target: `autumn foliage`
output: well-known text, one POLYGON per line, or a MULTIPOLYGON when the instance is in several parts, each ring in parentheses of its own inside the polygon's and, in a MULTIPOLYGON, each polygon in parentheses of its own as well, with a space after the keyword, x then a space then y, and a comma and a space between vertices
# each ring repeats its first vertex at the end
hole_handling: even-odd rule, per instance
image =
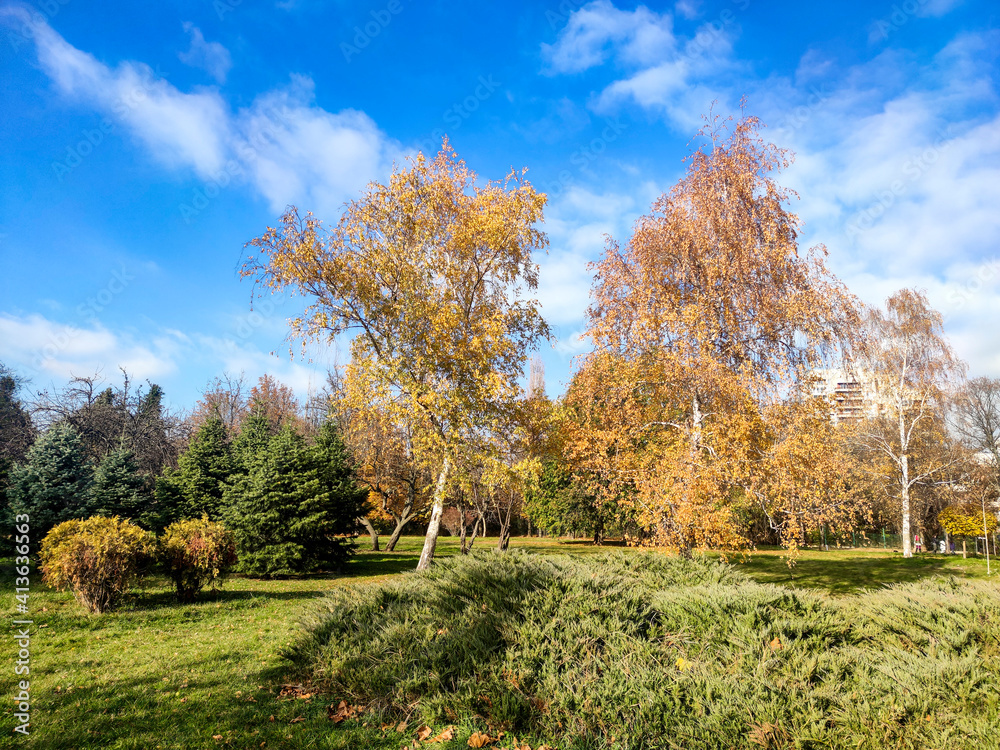
POLYGON ((538 226, 545 200, 519 173, 511 172, 503 182, 482 185, 446 142, 433 160, 418 154, 408 169, 397 169, 386 184, 372 183, 362 197, 350 203, 337 224, 331 228, 291 207, 278 225, 247 244, 253 251, 242 271, 268 290, 291 289, 303 295, 308 303, 303 314, 289 322, 294 336, 326 342, 341 334, 352 334, 352 358, 346 373, 347 394, 358 406, 375 407, 393 423, 411 426, 414 452, 435 475, 430 523, 420 568, 430 565, 452 470, 463 447, 476 443, 486 463, 496 455, 482 436, 503 434, 509 429, 510 411, 520 392, 518 381, 529 350, 549 333, 535 300, 523 296, 537 286, 537 268, 531 254, 548 244, 538 226))
POLYGON ((145 564, 151 560, 156 548, 153 535, 130 522, 117 517, 109 518, 96 516, 85 520, 70 520, 55 526, 42 541, 40 557, 45 582, 59 590, 70 589, 80 604, 91 612, 100 614, 115 608, 132 585, 138 580, 145 564))
POLYGON ((797 526, 814 502, 788 501, 787 482, 807 449, 793 450, 779 435, 787 418, 773 406, 803 380, 807 372, 843 350, 858 316, 854 299, 825 267, 823 246, 801 255, 797 243, 799 219, 785 207, 794 194, 776 184, 772 175, 789 164, 788 153, 760 139, 757 119, 747 116, 733 124, 711 118, 701 133, 708 145, 690 155, 686 176, 637 222, 632 236, 625 245, 609 239, 604 257, 596 264, 589 332, 596 350, 583 360, 566 399, 576 416, 569 454, 598 480, 593 486, 607 503, 627 505, 652 542, 686 552, 696 547, 743 548, 748 542, 735 518, 746 507, 760 506, 784 536, 786 526, 797 526))
POLYGON ((225 576, 236 563, 236 547, 233 535, 221 525, 205 518, 177 521, 167 527, 159 541, 161 559, 176 587, 178 598, 182 601, 190 601, 208 584, 214 588, 221 583, 225 576))

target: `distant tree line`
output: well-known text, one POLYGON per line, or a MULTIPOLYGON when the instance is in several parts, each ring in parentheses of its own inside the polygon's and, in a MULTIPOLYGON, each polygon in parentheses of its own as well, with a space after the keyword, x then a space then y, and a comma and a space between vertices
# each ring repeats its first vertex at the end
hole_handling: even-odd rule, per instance
POLYGON ((0 364, 0 488, 6 527, 16 514, 29 514, 34 543, 61 522, 99 516, 124 518, 157 534, 176 521, 205 518, 222 524, 235 536, 240 572, 261 576, 276 576, 339 568, 351 553, 359 519, 366 514, 369 490, 357 483, 352 462, 335 423, 312 425, 300 418, 292 391, 267 375, 235 402, 219 397, 242 389, 243 377, 212 382, 191 416, 184 420, 165 411, 161 387, 134 388, 126 374, 121 387, 97 388, 98 378, 76 378, 63 391, 38 393, 30 402, 22 399, 23 382, 0 364))

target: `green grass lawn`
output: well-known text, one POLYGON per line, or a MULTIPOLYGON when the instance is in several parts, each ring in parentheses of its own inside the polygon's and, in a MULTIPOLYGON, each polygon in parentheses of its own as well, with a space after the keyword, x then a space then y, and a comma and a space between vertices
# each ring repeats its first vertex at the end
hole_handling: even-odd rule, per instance
MULTIPOLYGON (((69 594, 48 590, 33 570, 30 615, 35 624, 31 642, 32 723, 30 739, 13 734, 14 643, 6 638, 9 653, 0 680, 6 715, 0 747, 82 748, 399 748, 414 736, 416 724, 401 733, 376 727, 334 725, 327 717, 327 708, 339 696, 282 697, 282 686, 294 680, 282 653, 298 632, 300 619, 326 590, 384 579, 414 569, 423 539, 403 537, 395 553, 362 552, 349 565, 345 575, 274 581, 232 578, 219 594, 205 593, 196 604, 176 604, 165 579, 153 579, 131 596, 121 611, 101 616, 88 615, 69 594)), ((911 560, 883 550, 803 552, 790 570, 778 551, 760 551, 740 567, 758 581, 822 589, 834 595, 935 575, 985 576, 985 561, 928 555, 911 560)), ((587 555, 601 550, 585 542, 514 538, 511 545, 536 552, 587 555)), ((13 620, 13 583, 11 560, 2 564, 2 585, 13 620)), ((459 727, 455 741, 434 747, 464 747, 472 726, 459 727)), ((438 548, 442 556, 457 553, 457 540, 443 537, 438 548)), ((491 545, 495 540, 478 540, 477 547, 491 545)))

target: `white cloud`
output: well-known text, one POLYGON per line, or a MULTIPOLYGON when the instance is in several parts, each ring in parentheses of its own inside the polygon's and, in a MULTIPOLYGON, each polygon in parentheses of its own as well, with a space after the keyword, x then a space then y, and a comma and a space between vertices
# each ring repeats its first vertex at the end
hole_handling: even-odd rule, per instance
POLYGON ((217 92, 181 93, 145 64, 126 61, 113 70, 92 56, 72 46, 45 23, 32 21, 24 10, 15 6, 0 10, 0 14, 31 24, 40 65, 64 95, 89 102, 97 109, 120 121, 164 163, 192 167, 202 178, 218 171, 225 161, 225 145, 229 123, 225 105, 217 92))
MULTIPOLYGON (((241 329, 237 326, 233 336, 210 336, 195 332, 189 334, 173 329, 158 329, 142 334, 110 329, 101 324, 64 324, 36 314, 22 316, 0 313, 0 360, 28 378, 39 389, 51 384, 60 385, 74 377, 95 375, 114 376, 123 367, 136 382, 151 380, 168 388, 173 397, 182 396, 175 404, 190 406, 194 399, 189 383, 194 373, 204 372, 208 378, 223 372, 244 373, 254 383, 261 375, 270 374, 291 387, 300 399, 323 386, 327 370, 345 360, 337 347, 310 346, 304 356, 291 357, 286 343, 279 344, 273 353, 258 348, 257 341, 239 337, 241 329)), ((281 334, 273 337, 264 335, 259 338, 281 341, 281 334)))
POLYGON ((700 13, 700 8, 701 4, 700 0, 679 0, 675 5, 675 9, 678 14, 689 20, 697 18, 700 13))
MULTIPOLYGON (((612 113, 630 101, 644 108, 661 113, 676 126, 685 130, 698 125, 701 116, 717 98, 726 104, 727 94, 720 77, 730 74, 738 67, 733 55, 733 42, 736 32, 735 14, 727 9, 719 17, 701 25, 691 38, 676 34, 670 14, 657 14, 642 6, 633 11, 621 11, 608 0, 595 0, 571 14, 555 45, 542 44, 542 52, 551 73, 577 73, 612 61, 617 68, 627 71, 625 76, 608 84, 591 104, 599 113, 612 113)), ((690 19, 698 13, 695 6, 681 2, 675 10, 690 19)))
POLYGON ((974 373, 1000 375, 1000 330, 986 322, 1000 319, 1000 265, 995 264, 1000 234, 1000 94, 995 87, 995 50, 1000 34, 991 32, 958 36, 930 61, 922 65, 903 53, 888 52, 844 72, 828 86, 802 85, 781 79, 768 79, 751 96, 751 104, 764 120, 782 124, 766 136, 797 152, 796 163, 779 180, 800 192, 801 202, 792 207, 805 220, 804 244, 824 243, 829 247, 831 267, 867 302, 878 303, 903 286, 927 289, 931 303, 948 317, 946 327, 974 373))
MULTIPOLYGON (((584 320, 594 273, 587 263, 599 260, 604 251, 607 235, 622 239, 639 213, 649 208, 641 198, 631 195, 617 194, 609 192, 600 194, 573 185, 547 208, 546 227, 550 240, 549 255, 539 257, 539 285, 536 297, 541 301, 543 316, 554 326, 580 327, 584 320)), ((566 352, 565 345, 559 351, 566 352)))
POLYGON ((249 342, 242 342, 232 338, 195 334, 194 339, 197 345, 197 351, 211 361, 215 372, 244 373, 251 384, 265 374, 269 374, 293 389, 301 401, 310 393, 323 387, 328 370, 339 364, 337 348, 309 347, 305 358, 292 358, 286 345, 273 352, 262 351, 249 342))
POLYGON ((201 30, 189 22, 185 22, 183 28, 190 36, 190 46, 188 50, 178 54, 179 59, 187 65, 201 69, 207 72, 219 83, 224 83, 227 75, 232 66, 232 60, 229 51, 219 42, 207 42, 201 30))
POLYGON ((291 203, 330 216, 370 181, 384 176, 403 151, 399 144, 389 139, 365 113, 348 109, 334 114, 315 105, 312 80, 294 75, 288 87, 260 95, 249 107, 233 112, 217 90, 209 89, 182 92, 142 62, 123 62, 114 69, 71 45, 43 21, 32 21, 22 8, 11 7, 0 10, 15 21, 32 24, 40 64, 62 94, 87 103, 122 124, 161 162, 171 167, 192 169, 200 178, 227 185, 232 176, 244 175, 275 212, 291 203))
POLYGON ((924 17, 940 17, 962 4, 963 0, 921 0, 920 5, 917 11, 917 15, 924 17))
MULTIPOLYGON (((643 8, 629 15, 604 2, 589 4, 571 18, 554 46, 543 50, 554 72, 574 72, 605 64, 613 77, 590 106, 604 112, 630 101, 693 133, 710 100, 719 99, 718 112, 735 112, 739 96, 748 92, 751 111, 773 126, 763 136, 797 152, 796 162, 778 181, 797 190, 802 199, 790 207, 805 220, 802 245, 827 244, 831 268, 866 302, 877 303, 904 286, 926 289, 932 303, 944 313, 959 354, 969 360, 973 373, 1000 375, 1000 329, 989 322, 1000 319, 1000 118, 996 49, 1000 46, 1000 32, 960 33, 929 61, 921 61, 917 53, 892 48, 849 68, 813 49, 804 55, 793 77, 776 76, 736 83, 719 74, 749 70, 733 53, 736 23, 702 26, 702 38, 685 41, 676 33, 662 58, 640 63, 622 53, 643 23, 669 28, 643 8)), ((551 262, 555 282, 545 289, 551 298, 562 288, 579 289, 582 280, 564 271, 575 257, 593 259, 592 250, 573 250, 574 229, 553 232, 553 247, 563 249, 551 262)), ((954 2, 928 2, 920 4, 920 15, 940 15, 953 8, 954 2)), ((613 233, 619 241, 628 238, 629 227, 613 233)), ((571 314, 548 301, 568 321, 571 314)))
POLYGON ((609 0, 595 0, 572 13, 554 45, 542 44, 542 51, 549 64, 551 73, 576 73, 604 63, 611 56, 624 63, 647 64, 664 59, 675 51, 676 42, 672 29, 672 18, 667 14, 657 14, 642 6, 631 12, 618 10, 609 0))
POLYGON ((63 380, 76 376, 88 376, 100 371, 123 367, 136 379, 158 378, 176 371, 177 344, 169 337, 159 337, 148 344, 137 342, 131 337, 113 333, 99 324, 91 327, 84 327, 57 323, 37 314, 22 317, 0 313, 0 359, 34 378, 56 378, 63 380))
POLYGON ((311 79, 293 75, 291 85, 284 90, 270 92, 257 98, 249 108, 239 112, 234 121, 239 133, 237 151, 257 187, 275 210, 279 210, 294 199, 328 215, 339 212, 341 203, 367 182, 389 171, 392 159, 402 153, 397 144, 390 143, 374 121, 363 112, 348 109, 333 114, 313 105, 314 87, 311 79))

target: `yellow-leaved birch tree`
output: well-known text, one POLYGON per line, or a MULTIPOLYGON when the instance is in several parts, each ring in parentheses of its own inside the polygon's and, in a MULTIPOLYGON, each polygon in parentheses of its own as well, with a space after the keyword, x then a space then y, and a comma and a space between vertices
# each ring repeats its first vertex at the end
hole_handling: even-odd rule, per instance
POLYGON ((482 435, 507 431, 520 391, 519 382, 529 351, 550 334, 536 300, 525 296, 537 287, 537 267, 531 254, 548 246, 546 236, 539 228, 546 199, 517 172, 511 171, 503 182, 481 184, 446 142, 433 160, 418 154, 407 169, 395 169, 387 184, 372 183, 362 198, 350 202, 336 226, 328 229, 309 213, 304 218, 292 207, 278 225, 247 244, 258 252, 247 260, 242 273, 275 292, 289 287, 304 296, 308 303, 303 314, 289 322, 293 337, 331 342, 338 334, 354 333, 345 384, 348 399, 380 410, 392 421, 412 425, 414 453, 435 471, 429 526, 417 569, 427 569, 433 558, 451 471, 465 444, 484 445, 483 462, 494 460, 482 435))
POLYGON ((964 378, 965 365, 954 353, 944 334, 942 316, 931 307, 925 293, 904 288, 887 299, 885 310, 871 309, 868 313, 866 346, 859 350, 856 365, 869 390, 870 411, 861 431, 861 440, 892 468, 886 490, 899 502, 904 557, 912 557, 911 501, 914 488, 929 481, 956 462, 950 451, 936 449, 946 440, 942 418, 959 382, 964 378))
POLYGON ((781 396, 805 371, 838 352, 857 325, 856 301, 826 268, 822 245, 800 255, 798 244, 799 220, 785 205, 795 194, 777 184, 772 176, 790 163, 789 152, 761 140, 758 119, 745 115, 737 121, 710 118, 700 134, 706 143, 689 156, 687 174, 641 218, 624 248, 609 238, 604 257, 596 264, 589 332, 596 349, 584 362, 569 399, 580 417, 574 452, 608 494, 634 504, 636 516, 661 544, 687 553, 692 547, 737 547, 742 543, 734 527, 733 506, 746 500, 748 486, 755 483, 770 441, 761 406, 781 396))

